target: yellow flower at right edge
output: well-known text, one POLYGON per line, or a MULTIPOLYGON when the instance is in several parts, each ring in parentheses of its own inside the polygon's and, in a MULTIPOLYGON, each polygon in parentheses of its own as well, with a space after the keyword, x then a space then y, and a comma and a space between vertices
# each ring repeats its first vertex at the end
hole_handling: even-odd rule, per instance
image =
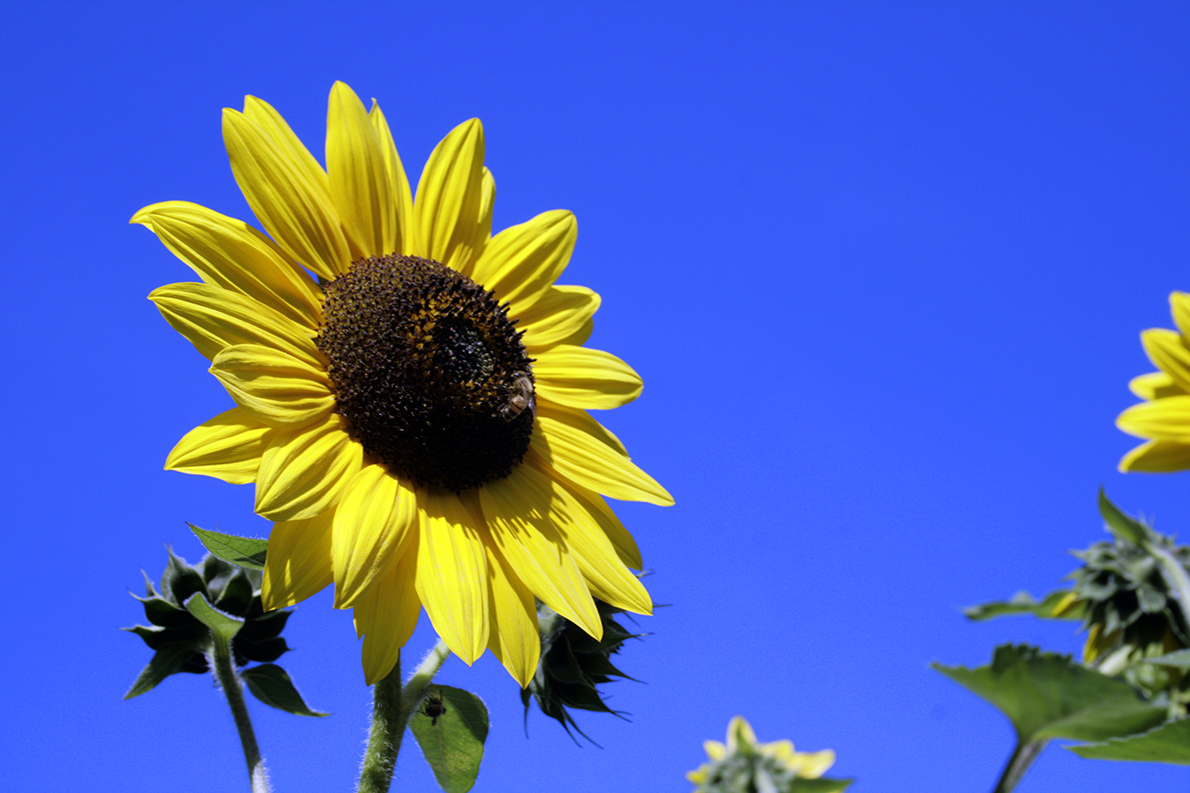
MULTIPOLYGON (((759 742, 749 723, 741 716, 735 716, 728 725, 726 744, 710 740, 703 743, 710 762, 686 774, 687 780, 696 784, 695 793, 745 793, 749 791, 783 791, 797 779, 819 779, 835 762, 835 753, 831 749, 811 753, 795 752, 791 740, 782 740, 764 744, 759 742)), ((841 787, 846 787, 847 782, 840 781, 841 787)))
POLYGON ((1190 469, 1190 295, 1175 291, 1170 297, 1173 320, 1179 330, 1151 329, 1140 334, 1147 355, 1160 371, 1136 377, 1128 384, 1132 392, 1147 401, 1124 410, 1117 419, 1118 428, 1132 435, 1147 439, 1145 443, 1129 451, 1119 463, 1119 471, 1168 472, 1190 469))

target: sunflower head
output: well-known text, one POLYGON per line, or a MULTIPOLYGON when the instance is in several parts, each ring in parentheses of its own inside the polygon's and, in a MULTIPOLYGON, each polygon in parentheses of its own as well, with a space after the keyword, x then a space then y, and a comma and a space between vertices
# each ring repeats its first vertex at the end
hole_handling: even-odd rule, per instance
POLYGON ((625 641, 642 635, 627 632, 614 618, 625 611, 596 600, 603 629, 602 639, 597 640, 541 602, 537 603, 538 624, 541 634, 541 657, 535 675, 520 692, 527 719, 531 700, 536 702, 542 713, 557 720, 569 732, 572 727, 583 737, 588 737, 578 727, 569 710, 576 709, 624 715, 606 706, 598 687, 617 678, 630 678, 612 663, 611 656, 619 652, 625 641))
POLYGON ((239 668, 253 662, 269 663, 276 660, 289 649, 280 635, 291 613, 287 611, 264 612, 260 593, 261 573, 236 566, 208 554, 193 567, 169 550, 169 562, 161 578, 159 589, 145 576, 146 597, 135 596, 143 605, 148 626, 139 625, 124 629, 136 634, 155 652, 154 681, 146 687, 137 684, 128 696, 134 696, 149 690, 165 677, 180 672, 201 673, 208 672, 212 638, 209 629, 185 608, 185 602, 199 594, 221 612, 242 619, 245 623, 231 642, 232 659, 239 668))
POLYGON ((288 607, 333 583, 336 607, 353 609, 368 684, 390 673, 423 608, 446 645, 468 664, 490 649, 523 687, 534 677, 539 655, 536 599, 600 642, 605 627, 595 600, 636 613, 649 614, 653 604, 632 570, 641 568, 639 550, 604 498, 672 504, 670 494, 631 460, 624 445, 587 411, 616 408, 638 397, 643 383, 625 361, 586 346, 601 298, 585 287, 557 284, 574 251, 578 226, 572 213, 554 209, 492 235, 495 181, 484 163, 484 130, 477 118, 461 123, 436 146, 413 190, 380 107, 366 108, 349 86, 334 84, 328 107, 325 164, 314 157, 275 109, 255 97, 223 115, 223 133, 233 175, 264 231, 200 206, 176 201, 150 205, 133 216, 197 273, 202 283, 167 284, 150 295, 165 319, 204 355, 235 406, 189 432, 168 455, 167 468, 256 486, 255 512, 274 522, 262 583, 265 606, 288 607))
MULTIPOLYGON (((694 793, 792 793, 800 789, 798 780, 819 779, 835 762, 835 754, 831 749, 813 753, 795 752, 792 742, 785 740, 764 744, 760 743, 748 722, 741 716, 735 716, 728 725, 726 744, 715 741, 705 741, 704 748, 710 761, 686 775, 688 780, 696 785, 694 793)), ((834 791, 845 789, 850 782, 839 779, 835 786, 819 784, 813 790, 834 791)))

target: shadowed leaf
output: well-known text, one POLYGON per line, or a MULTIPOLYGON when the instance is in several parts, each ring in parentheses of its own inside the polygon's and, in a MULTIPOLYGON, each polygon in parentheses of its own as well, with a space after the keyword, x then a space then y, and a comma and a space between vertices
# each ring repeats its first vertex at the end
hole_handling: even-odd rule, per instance
POLYGON ((1114 739, 1099 743, 1066 747, 1081 757, 1092 759, 1156 762, 1184 765, 1190 765, 1190 719, 1181 719, 1161 726, 1143 734, 1114 739))
POLYGON ((445 710, 432 716, 426 715, 424 706, 410 720, 410 727, 434 773, 440 787, 447 793, 466 793, 474 785, 482 758, 488 727, 487 709, 476 695, 455 687, 434 685, 429 688, 431 696, 440 696, 445 710))
POLYGON ((310 709, 297 691, 285 670, 274 664, 265 664, 245 669, 240 673, 250 692, 260 701, 272 707, 297 715, 322 717, 330 714, 310 709))

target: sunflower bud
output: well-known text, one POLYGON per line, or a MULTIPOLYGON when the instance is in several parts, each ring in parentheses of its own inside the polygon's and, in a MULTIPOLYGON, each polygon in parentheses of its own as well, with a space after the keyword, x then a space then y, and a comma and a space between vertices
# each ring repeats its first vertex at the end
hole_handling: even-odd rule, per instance
POLYGON ((192 566, 169 550, 169 564, 162 575, 159 591, 145 576, 146 594, 143 598, 132 595, 142 602, 149 625, 139 625, 125 629, 141 637, 156 654, 125 697, 130 698, 150 690, 167 677, 179 672, 204 673, 210 669, 208 656, 214 646, 211 630, 185 608, 185 602, 198 594, 219 611, 244 622, 231 641, 231 654, 236 667, 242 667, 251 662, 273 662, 289 649, 280 634, 292 612, 281 610, 265 613, 261 601, 261 573, 230 564, 208 554, 196 565, 192 566))
MULTIPOLYGON (((1075 582, 1070 593, 1057 608, 1067 610, 1080 603, 1083 608, 1083 626, 1088 632, 1083 661, 1090 663, 1120 650, 1138 656, 1167 653, 1190 645, 1186 616, 1173 593, 1154 553, 1117 534, 1112 542, 1100 541, 1084 551, 1074 553, 1084 564, 1070 576, 1075 582)), ((1167 553, 1185 568, 1190 569, 1190 548, 1175 545, 1173 538, 1158 533, 1143 525, 1148 544, 1167 553)))
POLYGON ((758 741, 749 723, 741 716, 735 716, 728 725, 726 744, 715 741, 705 741, 704 748, 710 761, 687 774, 687 779, 696 785, 693 793, 791 793, 803 789, 819 791, 843 791, 851 781, 823 779, 821 775, 832 766, 835 760, 835 752, 827 750, 811 753, 795 752, 792 742, 785 740, 764 744, 758 741), (820 780, 810 788, 803 780, 820 780))
POLYGON ((532 697, 544 714, 559 721, 569 733, 572 726, 580 735, 590 740, 578 727, 568 709, 578 709, 624 715, 605 705, 597 686, 612 681, 614 677, 631 678, 616 667, 610 660, 610 656, 617 653, 627 639, 642 636, 628 632, 613 618, 625 611, 594 599, 603 627, 603 639, 597 640, 541 602, 536 603, 541 645, 541 655, 535 676, 520 693, 527 717, 532 697))

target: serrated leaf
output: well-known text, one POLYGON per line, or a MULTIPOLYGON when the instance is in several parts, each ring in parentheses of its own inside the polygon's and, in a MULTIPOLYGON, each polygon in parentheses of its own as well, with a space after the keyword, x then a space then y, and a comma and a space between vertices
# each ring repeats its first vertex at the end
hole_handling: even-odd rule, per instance
POLYGON ((240 673, 250 692, 259 700, 269 706, 297 715, 322 717, 330 714, 311 709, 306 705, 285 670, 274 664, 264 664, 259 666, 244 669, 240 673))
POLYGON ((1161 726, 1142 734, 1109 740, 1105 742, 1066 747, 1080 756, 1089 759, 1159 762, 1183 765, 1190 765, 1190 719, 1181 719, 1161 726))
POLYGON ((199 647, 181 644, 172 644, 157 650, 149 663, 142 671, 124 697, 125 700, 138 696, 150 690, 176 671, 199 647))
POLYGON ((1029 646, 1002 645, 996 648, 992 664, 974 669, 933 664, 934 668, 987 700, 1005 713, 1016 729, 1020 743, 1037 739, 1066 738, 1089 741, 1100 741, 1145 730, 1161 722, 1165 716, 1165 709, 1145 701, 1127 684, 1075 663, 1067 656, 1044 652, 1029 646))
POLYGON ((1120 539, 1125 539, 1134 544, 1143 547, 1146 541, 1146 528, 1139 522, 1120 511, 1106 496, 1102 486, 1099 492, 1099 508, 1102 516, 1113 534, 1120 539))
POLYGON ((447 793, 466 793, 474 784, 478 773, 488 729, 488 716, 486 708, 476 695, 455 687, 434 685, 430 689, 430 693, 441 697, 445 711, 435 717, 427 716, 422 707, 410 721, 410 727, 434 773, 440 787, 447 793))
POLYGON ((1183 649, 1162 656, 1139 659, 1140 662, 1170 666, 1185 669, 1190 669, 1190 649, 1183 649))
POLYGON ((201 593, 194 593, 184 604, 186 609, 197 619, 210 629, 218 639, 229 643, 243 625, 243 620, 220 611, 210 604, 201 593))
POLYGON ((1043 618, 1052 619, 1077 620, 1082 618, 1085 608, 1082 604, 1072 607, 1056 617, 1052 611, 1064 597, 1070 594, 1071 590, 1063 589, 1050 592, 1040 601, 1035 600, 1028 592, 1023 591, 1017 592, 1009 601, 997 601, 964 608, 963 613, 969 620, 980 621, 1008 615, 1029 614, 1043 618))
POLYGON ((267 539, 239 537, 203 529, 193 524, 187 524, 211 554, 226 562, 254 570, 263 570, 267 548, 267 539))
POLYGON ((815 779, 803 778, 796 778, 786 790, 790 793, 841 793, 854 782, 853 778, 842 779, 824 778, 815 779))

